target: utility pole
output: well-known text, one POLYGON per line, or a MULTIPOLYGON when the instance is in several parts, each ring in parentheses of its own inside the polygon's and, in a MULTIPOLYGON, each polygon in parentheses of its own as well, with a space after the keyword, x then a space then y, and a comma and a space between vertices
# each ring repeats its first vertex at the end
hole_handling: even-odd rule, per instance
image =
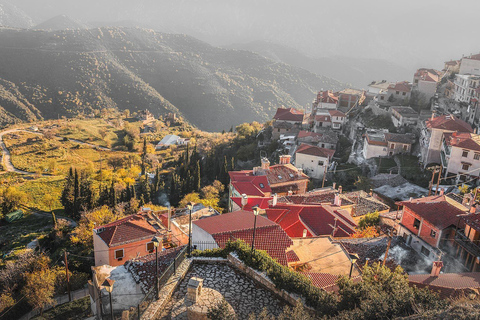
POLYGON ((429 191, 428 196, 432 195, 431 194, 432 189, 433 185, 433 183, 436 171, 436 166, 432 173, 432 178, 429 184, 429 191))
POLYGON ((69 278, 68 267, 67 251, 65 249, 64 253, 65 269, 67 284, 67 288, 69 299, 69 301, 72 301, 71 294, 69 278))
POLYGON ((391 245, 392 238, 391 231, 389 234, 389 238, 386 250, 384 260, 383 258, 382 266, 385 266, 385 263, 387 259, 389 250, 391 245))
POLYGON ((443 168, 442 164, 440 167, 437 183, 435 193, 435 195, 437 195, 439 187, 439 184, 440 182, 443 169, 443 168))
POLYGON ((322 184, 322 188, 324 187, 326 175, 327 173, 327 162, 325 162, 324 165, 324 170, 322 184))

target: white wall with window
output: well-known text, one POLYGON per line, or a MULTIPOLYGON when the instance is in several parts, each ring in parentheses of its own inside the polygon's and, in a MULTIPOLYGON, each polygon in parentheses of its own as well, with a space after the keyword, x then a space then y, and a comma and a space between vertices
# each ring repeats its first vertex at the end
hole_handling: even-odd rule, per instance
POLYGON ((325 168, 328 167, 328 158, 319 156, 312 155, 301 153, 296 153, 295 166, 299 168, 303 169, 304 173, 310 177, 316 179, 322 179, 324 174, 325 168))
POLYGON ((447 164, 446 172, 448 176, 455 175, 457 176, 456 183, 469 180, 480 176, 480 150, 473 150, 465 149, 454 146, 452 146, 450 150, 450 155, 445 157, 447 164))

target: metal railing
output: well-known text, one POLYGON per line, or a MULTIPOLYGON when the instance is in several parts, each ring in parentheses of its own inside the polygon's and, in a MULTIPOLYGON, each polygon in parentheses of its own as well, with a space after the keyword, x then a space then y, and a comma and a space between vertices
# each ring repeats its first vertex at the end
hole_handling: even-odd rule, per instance
MULTIPOLYGON (((159 293, 167 283, 169 278, 174 274, 175 274, 178 267, 185 260, 187 253, 188 247, 184 247, 173 260, 167 268, 159 275, 158 286, 159 293)), ((144 313, 147 309, 149 305, 157 299, 157 292, 156 287, 154 282, 151 288, 146 294, 144 298, 138 303, 136 310, 131 309, 129 315, 129 319, 133 320, 138 319, 139 320, 144 313)))
POLYGON ((192 251, 195 250, 199 250, 201 251, 215 249, 219 247, 217 243, 214 241, 195 241, 197 242, 192 242, 192 251))
POLYGON ((480 247, 475 244, 465 235, 460 231, 458 231, 455 236, 455 242, 457 243, 469 252, 475 256, 480 256, 480 247))

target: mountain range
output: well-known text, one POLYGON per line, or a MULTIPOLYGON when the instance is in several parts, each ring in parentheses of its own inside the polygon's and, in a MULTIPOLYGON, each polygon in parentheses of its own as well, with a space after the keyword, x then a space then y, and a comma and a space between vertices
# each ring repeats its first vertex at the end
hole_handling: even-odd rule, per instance
POLYGON ((69 30, 56 30, 57 23, 48 22, 45 28, 56 31, 36 30, 38 26, 30 30, 0 28, 0 123, 4 124, 22 120, 31 120, 90 113, 95 109, 108 108, 128 109, 132 111, 148 109, 157 116, 170 111, 176 112, 201 129, 212 131, 226 129, 243 122, 256 120, 263 121, 271 118, 278 106, 302 108, 310 105, 319 89, 341 89, 347 85, 330 78, 318 75, 301 68, 272 60, 248 51, 219 48, 185 35, 160 33, 152 30, 136 28, 105 28, 83 29, 61 17, 58 21, 60 25, 74 26, 69 30))

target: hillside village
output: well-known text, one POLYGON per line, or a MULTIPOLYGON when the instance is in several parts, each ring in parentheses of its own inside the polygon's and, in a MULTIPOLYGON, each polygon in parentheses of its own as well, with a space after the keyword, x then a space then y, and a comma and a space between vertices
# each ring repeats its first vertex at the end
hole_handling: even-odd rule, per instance
MULTIPOLYGON (((57 260, 55 272, 67 272, 61 288, 53 293, 53 283, 26 315, 17 307, 19 295, 29 296, 14 286, 1 292, 5 306, 0 317, 26 319, 81 299, 86 317, 94 319, 249 319, 292 318, 291 311, 308 318, 371 319, 380 314, 386 318, 430 315, 448 310, 452 299, 480 300, 480 211, 478 190, 480 163, 480 53, 445 63, 443 70, 420 68, 408 79, 371 81, 364 90, 350 88, 336 91, 321 88, 304 110, 284 106, 277 109, 270 122, 239 125, 224 133, 205 133, 189 125, 182 117, 172 112, 157 118, 148 110, 121 113, 111 110, 74 119, 53 120, 12 127, 2 133, 3 170, 10 181, 2 181, 2 231, 35 217, 45 219, 39 229, 44 231, 27 244, 29 252, 16 253, 14 249, 3 255, 1 281, 16 269, 46 277, 48 267, 35 267, 33 261, 57 260), (22 186, 39 179, 57 187, 56 195, 48 202, 42 190, 30 200, 36 207, 28 205, 22 186), (79 139, 77 134, 91 135, 85 128, 90 121, 102 127, 95 138, 79 139), (389 302, 372 311, 366 306, 376 299, 367 292, 375 292, 389 302), (40 167, 40 158, 58 159, 40 167), (388 289, 387 281, 395 281, 396 289, 388 289), (358 312, 371 313, 358 318, 358 312), (19 192, 15 198, 7 193, 19 192)), ((2 252, 12 246, 12 240, 2 239, 2 252)))

